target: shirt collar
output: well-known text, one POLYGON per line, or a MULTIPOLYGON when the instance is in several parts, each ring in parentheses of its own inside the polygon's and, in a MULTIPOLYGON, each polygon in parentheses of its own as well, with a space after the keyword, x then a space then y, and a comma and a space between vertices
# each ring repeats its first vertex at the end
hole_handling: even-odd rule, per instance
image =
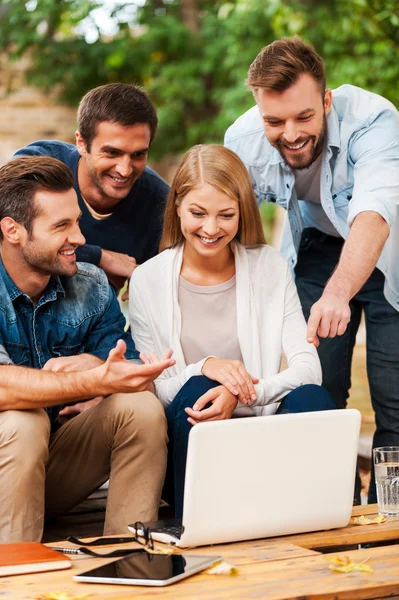
POLYGON ((327 118, 327 143, 330 148, 335 148, 340 149, 340 135, 338 115, 337 114, 333 104, 332 103, 330 112, 327 118))
MULTIPOLYGON (((56 299, 58 293, 65 296, 65 290, 62 284, 60 277, 56 276, 51 276, 49 282, 44 291, 39 302, 41 304, 47 301, 56 299)), ((9 275, 0 256, 0 274, 5 284, 7 291, 12 302, 20 296, 28 296, 23 292, 22 292, 9 275)))

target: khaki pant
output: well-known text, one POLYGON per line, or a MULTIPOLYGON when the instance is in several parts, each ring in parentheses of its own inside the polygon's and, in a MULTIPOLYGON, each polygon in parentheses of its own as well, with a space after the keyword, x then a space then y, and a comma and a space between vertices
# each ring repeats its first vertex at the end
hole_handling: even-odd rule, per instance
POLYGON ((155 520, 157 516, 166 467, 167 443, 167 430, 163 407, 153 394, 145 392, 132 394, 115 394, 106 398, 100 403, 68 421, 51 438, 49 418, 43 409, 0 412, 0 543, 24 541, 41 541, 44 518, 53 518, 67 512, 109 479, 109 485, 104 534, 127 534, 127 525, 137 520, 155 520))

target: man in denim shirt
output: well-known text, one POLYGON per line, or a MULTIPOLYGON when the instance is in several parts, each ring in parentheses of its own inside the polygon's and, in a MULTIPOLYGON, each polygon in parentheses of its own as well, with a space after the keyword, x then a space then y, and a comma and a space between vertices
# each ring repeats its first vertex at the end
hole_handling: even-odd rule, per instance
MULTIPOLYGON (((312 48, 296 38, 277 40, 263 49, 249 68, 247 85, 253 92, 257 105, 239 118, 227 131, 224 143, 240 156, 248 168, 259 203, 264 200, 278 203, 287 210, 281 250, 295 271, 297 285, 308 326, 308 341, 318 346, 323 370, 323 383, 339 408, 345 407, 349 392, 352 354, 361 313, 364 308, 367 332, 367 359, 370 390, 376 417, 376 430, 372 446, 399 445, 399 272, 398 263, 399 225, 396 218, 399 195, 399 120, 396 108, 382 97, 353 86, 345 85, 333 91, 327 88, 323 61, 312 48)), ((375 487, 372 483, 369 492, 369 501, 375 501, 375 487)))
POLYGON ((78 225, 81 213, 73 186, 73 175, 63 163, 51 157, 26 157, 13 160, 0 169, 0 219, 2 247, 0 263, 0 365, 19 365, 0 368, 3 387, 0 396, 0 542, 41 541, 44 515, 51 518, 68 511, 109 478, 110 482, 104 533, 113 534, 122 532, 130 521, 156 519, 166 466, 166 426, 163 408, 152 392, 152 380, 173 362, 169 352, 161 362, 155 356, 142 358, 148 365, 129 364, 128 359, 139 361, 130 335, 124 332, 124 321, 115 294, 102 271, 93 265, 76 263, 75 249, 85 242, 78 225), (71 402, 91 397, 93 393, 106 396, 103 401, 59 426, 60 402, 71 402), (132 369, 130 378, 125 367, 132 369))

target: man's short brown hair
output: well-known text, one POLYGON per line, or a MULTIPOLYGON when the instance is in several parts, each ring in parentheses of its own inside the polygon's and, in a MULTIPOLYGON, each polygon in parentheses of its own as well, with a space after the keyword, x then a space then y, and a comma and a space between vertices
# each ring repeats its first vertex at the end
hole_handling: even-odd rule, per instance
MULTIPOLYGON (((74 187, 74 180, 72 172, 64 163, 52 157, 36 156, 14 158, 0 168, 0 222, 4 217, 9 217, 24 226, 30 236, 34 219, 40 214, 34 200, 34 196, 38 191, 61 192, 66 192, 74 187)), ((2 233, 0 228, 0 239, 2 239, 2 233)))
POLYGON ((326 77, 323 59, 317 54, 312 46, 303 42, 297 35, 292 38, 284 38, 275 41, 262 49, 249 68, 246 84, 252 91, 258 88, 263 88, 277 92, 282 92, 286 90, 297 81, 300 75, 305 74, 311 75, 319 85, 323 96, 326 88, 326 77))
POLYGON ((78 129, 86 145, 88 152, 90 152, 91 144, 96 134, 98 124, 102 122, 110 122, 125 126, 129 126, 137 124, 148 124, 150 128, 150 141, 152 141, 156 133, 158 121, 155 107, 146 93, 140 88, 132 84, 118 83, 112 83, 100 86, 89 91, 80 102, 77 115, 78 129))

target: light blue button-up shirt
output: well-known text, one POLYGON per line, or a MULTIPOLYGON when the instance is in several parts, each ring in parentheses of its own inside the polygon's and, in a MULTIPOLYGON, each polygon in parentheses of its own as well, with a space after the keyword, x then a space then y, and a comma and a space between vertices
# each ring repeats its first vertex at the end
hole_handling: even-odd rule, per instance
MULTIPOLYGON (((399 114, 394 105, 382 97, 351 85, 344 85, 333 91, 333 104, 327 119, 327 141, 323 156, 320 186, 320 200, 325 213, 337 231, 346 239, 352 222, 360 212, 374 211, 380 214, 390 226, 390 233, 377 265, 385 277, 384 293, 389 303, 399 311, 399 221, 397 217, 399 200, 399 114)), ((281 251, 293 269, 296 263, 303 222, 295 189, 295 176, 278 151, 266 138, 258 106, 254 106, 239 118, 226 132, 225 145, 238 154, 245 164, 251 178, 258 203, 265 201, 276 202, 287 210, 281 246, 281 251)))

